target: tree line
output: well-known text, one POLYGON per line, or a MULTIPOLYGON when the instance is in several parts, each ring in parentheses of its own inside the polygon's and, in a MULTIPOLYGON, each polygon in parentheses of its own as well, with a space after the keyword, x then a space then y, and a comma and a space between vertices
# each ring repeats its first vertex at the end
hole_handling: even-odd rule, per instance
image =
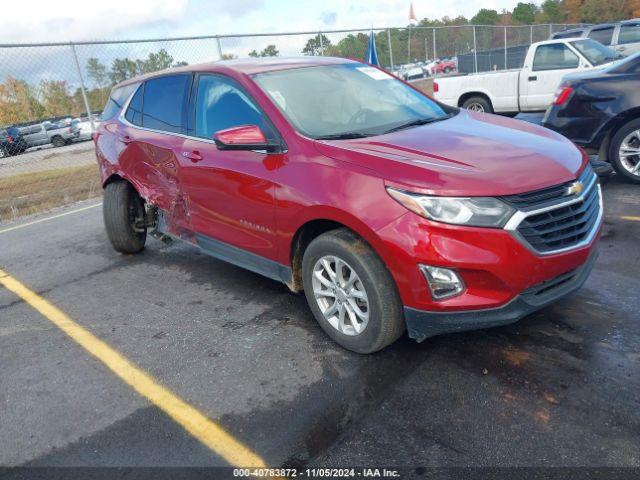
MULTIPOLYGON (((472 25, 485 25, 490 27, 484 28, 480 27, 476 28, 476 44, 479 51, 503 46, 505 41, 505 29, 491 27, 510 26, 521 26, 524 28, 506 28, 507 45, 512 46, 528 44, 530 40, 539 41, 548 38, 550 32, 548 28, 534 27, 532 32, 527 26, 539 24, 588 23, 593 24, 611 22, 640 17, 640 0, 546 0, 540 4, 520 2, 511 10, 480 9, 471 19, 461 16, 455 18, 445 17, 438 19, 423 18, 415 26, 424 28, 405 28, 379 32, 375 34, 376 45, 379 61, 386 66, 390 65, 390 49, 396 65, 419 60, 433 59, 434 27, 452 27, 435 29, 436 56, 442 58, 473 51, 474 42, 472 25)), ((318 34, 307 41, 301 52, 306 55, 331 55, 358 58, 364 58, 367 52, 369 35, 365 33, 348 34, 334 45, 325 34, 318 34)))

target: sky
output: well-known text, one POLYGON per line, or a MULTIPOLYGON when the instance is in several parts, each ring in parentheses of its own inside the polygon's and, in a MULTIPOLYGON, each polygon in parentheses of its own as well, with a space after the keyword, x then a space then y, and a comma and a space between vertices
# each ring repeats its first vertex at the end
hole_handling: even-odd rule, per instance
MULTIPOLYGON (((405 26, 408 22, 409 0, 319 0, 313 1, 273 0, 98 0, 79 2, 63 2, 47 0, 13 0, 3 5, 3 17, 5 21, 0 32, 0 43, 51 42, 65 42, 77 40, 130 39, 218 34, 283 32, 311 30, 405 26)), ((512 9, 518 0, 417 0, 413 2, 417 19, 464 15, 469 18, 481 8, 491 8, 500 11, 504 8, 512 9)))

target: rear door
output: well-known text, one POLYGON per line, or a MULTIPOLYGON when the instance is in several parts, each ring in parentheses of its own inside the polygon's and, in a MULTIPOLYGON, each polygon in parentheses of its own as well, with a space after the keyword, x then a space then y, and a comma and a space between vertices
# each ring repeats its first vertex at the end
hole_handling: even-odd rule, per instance
POLYGON ((193 124, 184 145, 181 169, 181 184, 187 195, 191 221, 201 247, 218 256, 236 255, 235 262, 264 273, 265 262, 245 252, 273 260, 277 258, 275 243, 276 230, 274 224, 275 210, 273 180, 277 163, 283 154, 271 154, 261 151, 219 150, 212 139, 217 131, 241 125, 258 125, 268 139, 276 138, 277 133, 258 105, 236 81, 228 77, 214 74, 202 74, 197 77, 192 94, 193 124), (242 250, 228 249, 229 245, 242 250))
POLYGON ((38 124, 25 127, 22 131, 22 134, 26 141, 29 146, 36 146, 45 144, 49 143, 49 139, 43 124, 38 124))
POLYGON ((616 43, 615 46, 615 50, 621 54, 627 56, 640 52, 640 21, 638 22, 628 22, 620 25, 616 43))
POLYGON ((520 78, 521 92, 520 104, 522 110, 536 111, 545 110, 551 103, 555 92, 564 76, 570 73, 589 67, 581 57, 564 43, 551 43, 537 46, 533 59, 531 70, 523 70, 520 78))
POLYGON ((192 78, 192 74, 175 74, 162 76, 150 79, 140 86, 132 97, 124 114, 124 121, 120 124, 117 134, 121 147, 119 162, 123 170, 133 178, 146 198, 166 212, 168 224, 176 230, 188 227, 188 222, 184 198, 179 183, 179 161, 186 132, 186 114, 188 95, 192 78))

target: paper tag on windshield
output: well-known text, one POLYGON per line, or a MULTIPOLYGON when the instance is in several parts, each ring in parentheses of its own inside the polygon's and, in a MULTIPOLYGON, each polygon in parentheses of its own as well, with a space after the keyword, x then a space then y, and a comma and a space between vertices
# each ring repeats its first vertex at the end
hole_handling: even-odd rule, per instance
POLYGON ((286 111, 286 101, 282 94, 279 91, 275 90, 268 90, 269 93, 276 102, 277 102, 281 109, 286 111))
POLYGON ((376 80, 386 80, 390 78, 389 75, 382 71, 373 67, 357 67, 356 69, 376 80))

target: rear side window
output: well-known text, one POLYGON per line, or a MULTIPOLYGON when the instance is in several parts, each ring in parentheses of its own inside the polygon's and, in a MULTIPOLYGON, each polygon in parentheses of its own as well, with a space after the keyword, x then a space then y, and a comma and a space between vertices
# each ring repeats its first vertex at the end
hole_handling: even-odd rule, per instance
POLYGON ((636 24, 626 24, 621 26, 618 39, 618 44, 623 44, 640 42, 640 23, 636 24))
POLYGON ((102 118, 104 121, 112 119, 119 113, 127 99, 138 86, 140 84, 133 84, 115 88, 111 92, 109 99, 108 99, 102 114, 102 118))
POLYGON ((195 136, 211 139, 214 133, 220 130, 243 125, 258 125, 269 138, 272 133, 262 113, 250 98, 231 80, 219 76, 207 75, 202 75, 199 79, 196 99, 195 114, 195 136))
POLYGON ((143 105, 144 85, 142 85, 136 92, 132 98, 125 114, 125 119, 133 125, 142 126, 142 113, 143 105))
POLYGON ((606 46, 611 45, 614 29, 614 27, 606 27, 608 28, 595 29, 590 32, 588 36, 590 38, 597 41, 606 46))
POLYGON ((579 64, 579 57, 565 45, 561 43, 554 44, 542 45, 537 48, 534 58, 533 67, 534 71, 554 70, 574 68, 577 68, 579 64))
POLYGON ((151 129, 177 133, 184 133, 185 103, 191 76, 187 74, 170 75, 152 79, 145 82, 143 97, 143 103, 142 126, 151 129))

